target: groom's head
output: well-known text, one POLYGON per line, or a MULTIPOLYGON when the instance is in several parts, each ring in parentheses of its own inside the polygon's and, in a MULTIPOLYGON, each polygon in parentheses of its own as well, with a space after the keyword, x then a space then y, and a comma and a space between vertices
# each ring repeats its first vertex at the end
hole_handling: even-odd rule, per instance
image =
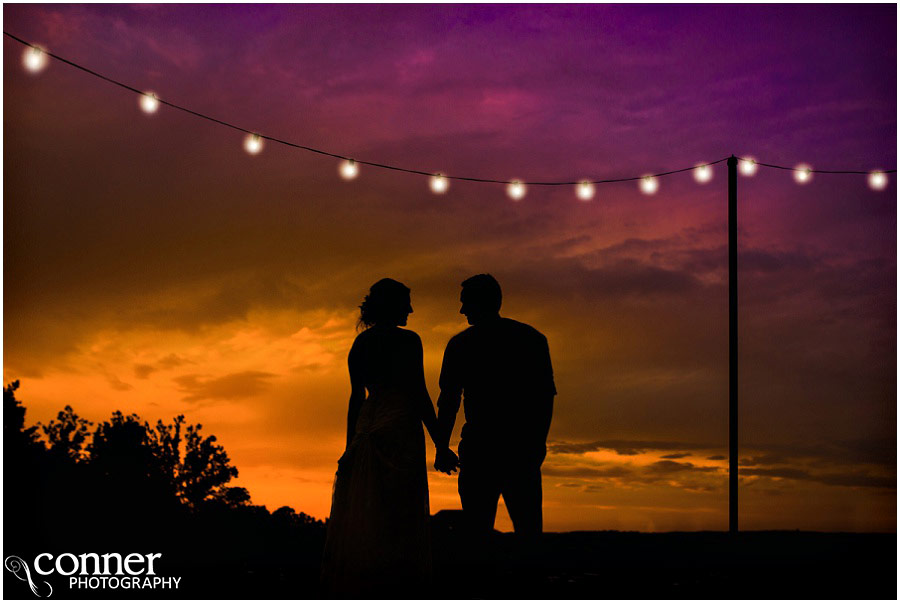
POLYGON ((489 274, 480 274, 469 278, 462 282, 462 290, 460 298, 462 306, 459 312, 466 316, 469 325, 475 325, 498 316, 502 301, 502 294, 500 286, 494 277, 489 274))

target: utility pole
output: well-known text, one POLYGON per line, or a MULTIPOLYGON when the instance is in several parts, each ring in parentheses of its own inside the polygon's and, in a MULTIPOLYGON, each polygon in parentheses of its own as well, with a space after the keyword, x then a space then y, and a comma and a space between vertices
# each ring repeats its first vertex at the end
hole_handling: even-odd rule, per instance
POLYGON ((729 267, 728 272, 729 294, 729 532, 735 535, 738 531, 738 332, 737 313, 738 307, 737 278, 737 159, 733 154, 727 161, 728 175, 728 231, 729 267))

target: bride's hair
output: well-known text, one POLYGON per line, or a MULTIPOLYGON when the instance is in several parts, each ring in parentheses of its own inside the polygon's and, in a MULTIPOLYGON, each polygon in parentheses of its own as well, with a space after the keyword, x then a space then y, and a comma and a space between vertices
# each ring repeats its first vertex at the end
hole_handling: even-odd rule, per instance
POLYGON ((409 308, 409 301, 410 289, 398 281, 385 277, 374 284, 360 306, 360 318, 357 326, 363 325, 368 328, 386 320, 394 319, 409 308))

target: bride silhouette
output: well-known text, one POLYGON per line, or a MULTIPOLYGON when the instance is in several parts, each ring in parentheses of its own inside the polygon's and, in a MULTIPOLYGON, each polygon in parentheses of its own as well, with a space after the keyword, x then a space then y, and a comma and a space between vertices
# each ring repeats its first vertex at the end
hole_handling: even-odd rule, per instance
POLYGON ((401 328, 412 311, 409 288, 397 281, 385 278, 374 284, 360 307, 359 325, 365 326, 352 345, 348 360, 351 384, 347 429, 347 447, 338 463, 323 560, 322 583, 329 595, 351 598, 372 597, 427 596, 424 587, 430 582, 432 567, 429 527, 429 507, 423 423, 434 440, 436 416, 424 379, 422 343, 417 333, 401 328))

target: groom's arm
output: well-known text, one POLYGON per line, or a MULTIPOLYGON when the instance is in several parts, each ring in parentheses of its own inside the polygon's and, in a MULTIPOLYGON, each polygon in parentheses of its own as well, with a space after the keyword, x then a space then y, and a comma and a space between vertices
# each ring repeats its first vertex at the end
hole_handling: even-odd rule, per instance
POLYGON ((541 335, 538 345, 536 374, 538 381, 535 389, 538 394, 538 415, 537 419, 538 433, 541 442, 546 442, 552 418, 553 402, 557 392, 555 385, 552 366, 547 339, 541 335))
POLYGON ((459 460, 455 453, 449 448, 449 442, 460 403, 461 391, 452 393, 443 388, 438 400, 439 411, 436 422, 435 439, 434 437, 436 452, 434 466, 436 470, 451 475, 459 466, 459 460))
POLYGON ((450 392, 442 388, 437 403, 438 407, 437 426, 435 444, 438 449, 448 448, 453 429, 461 400, 461 390, 450 392))
POLYGON ((543 460, 546 454, 546 443, 552 419, 554 398, 557 393, 554 381, 548 343, 545 337, 541 336, 538 341, 535 352, 535 364, 532 371, 535 381, 532 387, 534 394, 534 424, 535 428, 534 441, 537 456, 535 459, 539 465, 543 460))

